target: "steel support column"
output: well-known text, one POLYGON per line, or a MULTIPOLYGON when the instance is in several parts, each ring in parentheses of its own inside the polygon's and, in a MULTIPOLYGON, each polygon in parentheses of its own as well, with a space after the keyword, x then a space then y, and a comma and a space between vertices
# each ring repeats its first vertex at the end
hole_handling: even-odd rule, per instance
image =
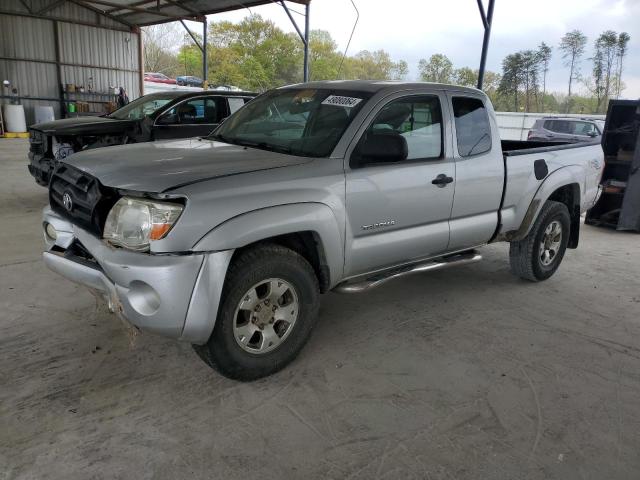
POLYGON ((207 29, 208 25, 206 15, 203 19, 203 33, 202 46, 203 68, 203 87, 207 81, 208 68, 207 49, 207 29))
POLYGON ((477 88, 482 90, 486 63, 486 58, 489 44, 495 0, 489 0, 488 9, 486 14, 481 0, 477 0, 478 5, 484 28, 484 34, 478 78, 477 88))
POLYGON ((292 15, 284 0, 280 0, 280 4, 286 13, 299 36, 303 44, 304 48, 303 73, 303 81, 308 83, 309 77, 309 67, 308 63, 309 57, 309 16, 310 6, 308 2, 305 6, 305 29, 303 34, 292 15))
POLYGON ((309 81, 309 33, 310 5, 308 2, 305 6, 305 19, 304 42, 303 79, 305 83, 309 81))

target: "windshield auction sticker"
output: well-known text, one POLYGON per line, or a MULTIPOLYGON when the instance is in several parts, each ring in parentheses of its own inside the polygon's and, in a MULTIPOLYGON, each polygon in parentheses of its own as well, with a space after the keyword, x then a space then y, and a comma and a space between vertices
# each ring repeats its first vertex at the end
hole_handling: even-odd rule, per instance
POLYGON ((353 97, 342 96, 330 95, 321 103, 324 105, 330 105, 351 108, 355 106, 362 101, 362 99, 353 97))

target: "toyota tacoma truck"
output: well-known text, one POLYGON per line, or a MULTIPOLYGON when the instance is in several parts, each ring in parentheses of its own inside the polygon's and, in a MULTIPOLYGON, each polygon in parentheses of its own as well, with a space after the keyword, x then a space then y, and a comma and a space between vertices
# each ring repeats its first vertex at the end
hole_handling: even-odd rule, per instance
POLYGON ((244 106, 207 137, 111 147, 72 154, 57 166, 49 185, 49 206, 43 211, 44 261, 50 269, 103 295, 111 308, 136 328, 190 342, 203 360, 227 377, 249 381, 276 372, 295 358, 311 334, 318 315, 320 293, 366 291, 399 276, 478 261, 478 247, 494 242, 510 242, 510 267, 514 275, 533 282, 548 279, 560 265, 566 249, 578 246, 580 214, 595 204, 604 156, 600 144, 544 144, 501 140, 492 107, 485 94, 475 89, 435 84, 374 81, 326 81, 289 86, 269 91, 244 106))

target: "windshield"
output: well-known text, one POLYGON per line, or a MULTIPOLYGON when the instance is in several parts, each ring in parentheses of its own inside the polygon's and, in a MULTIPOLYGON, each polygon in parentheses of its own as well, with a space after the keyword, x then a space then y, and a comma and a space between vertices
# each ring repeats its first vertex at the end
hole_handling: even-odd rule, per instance
POLYGON ((108 115, 107 117, 122 120, 139 120, 154 113, 160 108, 172 101, 177 97, 174 93, 159 93, 146 95, 137 99, 108 115))
POLYGON ((326 157, 330 155, 338 141, 352 120, 370 95, 365 92, 322 89, 281 89, 269 92, 253 100, 233 115, 215 131, 211 138, 229 143, 303 156, 318 157, 326 157))

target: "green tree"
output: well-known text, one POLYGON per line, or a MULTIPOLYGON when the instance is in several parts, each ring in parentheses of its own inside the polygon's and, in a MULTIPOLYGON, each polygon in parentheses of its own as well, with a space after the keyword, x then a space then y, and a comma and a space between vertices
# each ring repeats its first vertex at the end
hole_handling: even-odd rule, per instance
POLYGON ((419 61, 418 68, 420 74, 420 78, 424 81, 440 83, 451 83, 454 71, 452 62, 446 55, 440 54, 434 54, 428 60, 422 59, 419 61))
POLYGON ((510 99, 513 103, 513 111, 519 111, 519 96, 524 80, 524 74, 522 52, 518 52, 516 53, 507 55, 502 62, 502 76, 498 91, 501 96, 506 99, 510 99))
POLYGON ((409 71, 407 62, 403 60, 398 60, 400 61, 396 62, 392 70, 392 79, 397 80, 405 80, 408 75, 409 71))
POLYGON ((341 57, 337 50, 337 45, 328 31, 320 30, 311 30, 310 35, 309 62, 310 80, 324 80, 337 78, 341 57))
POLYGON ((192 44, 190 45, 183 45, 177 55, 178 65, 178 70, 181 75, 198 76, 202 76, 202 54, 199 48, 192 44))
POLYGON ((579 30, 575 29, 565 34, 562 39, 559 47, 563 56, 565 66, 569 68, 570 72, 568 86, 567 108, 570 108, 573 81, 578 79, 580 75, 580 60, 585 51, 587 41, 587 37, 579 30))
POLYGON ((622 77, 623 65, 624 59, 627 53, 628 45, 629 40, 630 42, 630 35, 626 32, 621 32, 618 37, 617 48, 617 73, 616 94, 616 98, 619 98, 622 91, 622 77))
POLYGON ((612 81, 615 74, 615 65, 618 54, 618 36, 616 32, 609 30, 604 32, 596 39, 594 47, 594 82, 596 87, 597 107, 597 111, 601 111, 602 105, 606 105, 607 100, 611 95, 613 85, 612 81))
POLYGON ((471 87, 477 86, 478 70, 474 70, 469 67, 460 67, 462 68, 455 69, 453 73, 453 82, 457 85, 471 87))
POLYGON ((543 113, 545 108, 546 86, 546 80, 549 69, 549 65, 552 57, 552 48, 545 43, 546 42, 542 42, 538 47, 537 53, 539 58, 539 64, 542 71, 542 88, 543 88, 541 100, 541 110, 543 113))

